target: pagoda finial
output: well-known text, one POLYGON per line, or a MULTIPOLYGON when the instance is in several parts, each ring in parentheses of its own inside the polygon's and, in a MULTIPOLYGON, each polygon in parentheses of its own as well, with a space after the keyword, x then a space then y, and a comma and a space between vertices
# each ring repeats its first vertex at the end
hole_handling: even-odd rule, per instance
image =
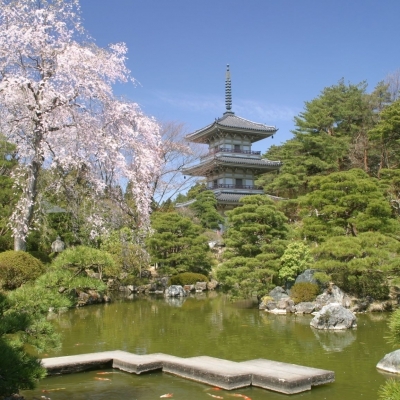
POLYGON ((232 106, 232 102, 231 85, 231 81, 229 65, 228 63, 226 72, 225 91, 225 96, 226 112, 231 113, 233 112, 231 110, 232 106))

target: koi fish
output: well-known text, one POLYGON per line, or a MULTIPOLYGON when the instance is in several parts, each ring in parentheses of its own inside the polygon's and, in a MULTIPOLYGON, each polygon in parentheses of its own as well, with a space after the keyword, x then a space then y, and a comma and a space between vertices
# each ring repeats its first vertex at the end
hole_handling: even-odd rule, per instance
POLYGON ((173 397, 173 393, 166 393, 168 394, 161 395, 160 398, 172 398, 173 397))
POLYGON ((224 399, 222 398, 224 397, 215 395, 208 393, 207 392, 208 395, 214 398, 219 399, 224 399))
POLYGON ((98 372, 95 374, 102 375, 106 375, 116 373, 114 372, 98 372))
POLYGON ((212 390, 217 391, 222 390, 222 389, 218 387, 214 387, 209 390, 212 390))
POLYGON ((95 377, 94 379, 97 380, 106 381, 110 381, 110 379, 108 378, 95 377))
POLYGON ((235 393, 231 394, 228 395, 234 397, 239 397, 244 399, 245 400, 251 400, 251 398, 247 396, 241 394, 235 393))
POLYGON ((41 391, 44 393, 46 393, 54 391, 64 390, 67 388, 56 388, 52 389, 48 389, 47 390, 45 389, 41 391))

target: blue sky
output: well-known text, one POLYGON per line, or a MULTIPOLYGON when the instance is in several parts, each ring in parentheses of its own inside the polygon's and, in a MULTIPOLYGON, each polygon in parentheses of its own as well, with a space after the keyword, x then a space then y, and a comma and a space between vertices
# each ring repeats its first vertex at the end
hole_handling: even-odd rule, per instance
POLYGON ((225 112, 224 89, 226 63, 231 65, 233 111, 241 117, 279 127, 279 131, 275 136, 255 144, 253 148, 264 152, 271 144, 280 144, 291 137, 290 131, 294 128, 293 117, 301 112, 305 102, 314 99, 324 87, 334 85, 343 77, 346 82, 357 83, 367 80, 369 91, 390 73, 400 69, 400 53, 398 46, 400 35, 400 0, 168 0, 80 0, 85 27, 101 48, 110 43, 125 42, 129 50, 128 66, 139 84, 118 86, 117 93, 140 104, 143 111, 162 121, 175 121, 184 123, 188 133, 203 127, 225 112))

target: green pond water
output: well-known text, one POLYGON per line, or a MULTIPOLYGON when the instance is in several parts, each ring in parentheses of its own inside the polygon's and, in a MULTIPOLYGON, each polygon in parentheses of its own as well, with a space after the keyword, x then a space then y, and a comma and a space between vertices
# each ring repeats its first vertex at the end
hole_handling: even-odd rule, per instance
POLYGON ((263 358, 336 371, 335 383, 314 387, 311 391, 289 396, 253 387, 232 391, 214 391, 208 386, 160 372, 137 375, 109 369, 107 374, 100 375, 95 371, 45 378, 36 390, 22 392, 27 400, 44 396, 53 400, 62 399, 159 399, 162 394, 173 393, 173 399, 210 400, 212 395, 230 399, 233 393, 246 395, 253 400, 264 399, 303 399, 316 400, 361 399, 376 400, 378 388, 389 376, 378 372, 375 365, 385 354, 394 350, 386 341, 388 314, 358 314, 358 329, 342 332, 327 332, 314 330, 309 325, 312 316, 274 315, 249 307, 248 303, 230 303, 225 296, 214 293, 195 295, 184 300, 149 297, 117 299, 109 304, 91 306, 75 309, 54 317, 54 323, 63 335, 62 348, 56 352, 49 352, 44 356, 51 357, 114 350, 122 350, 138 354, 147 354, 159 352, 182 357, 206 355, 236 361, 263 358))

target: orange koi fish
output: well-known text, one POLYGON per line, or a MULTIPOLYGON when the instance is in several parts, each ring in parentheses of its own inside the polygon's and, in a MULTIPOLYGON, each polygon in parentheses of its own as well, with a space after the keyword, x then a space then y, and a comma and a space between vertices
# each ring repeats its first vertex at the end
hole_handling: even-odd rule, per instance
POLYGON ((108 378, 94 377, 95 380, 108 381, 110 381, 110 379, 108 378))
POLYGON ((102 375, 106 375, 116 373, 114 372, 98 372, 95 374, 102 375))
POLYGON ((219 399, 224 399, 222 398, 224 397, 215 395, 208 393, 207 392, 208 395, 214 398, 219 399))
POLYGON ((173 393, 166 393, 168 394, 161 395, 160 398, 172 398, 173 397, 173 393))
POLYGON ((239 397, 244 399, 245 400, 251 400, 251 398, 247 396, 241 394, 235 393, 231 394, 228 395, 234 397, 239 397))

